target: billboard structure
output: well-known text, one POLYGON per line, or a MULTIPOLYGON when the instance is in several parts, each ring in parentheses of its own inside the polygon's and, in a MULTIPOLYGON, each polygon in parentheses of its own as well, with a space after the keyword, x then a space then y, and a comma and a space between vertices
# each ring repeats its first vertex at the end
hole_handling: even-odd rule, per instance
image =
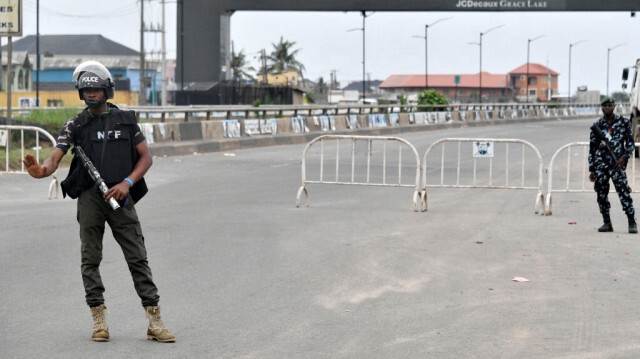
POLYGON ((235 11, 384 11, 390 12, 467 11, 509 11, 513 12, 526 11, 627 11, 631 12, 640 11, 640 1, 636 0, 457 0, 335 0, 222 0, 215 1, 200 0, 179 0, 177 18, 177 54, 176 83, 181 90, 208 89, 218 82, 229 78, 230 45, 231 41, 230 27, 231 17, 235 11))

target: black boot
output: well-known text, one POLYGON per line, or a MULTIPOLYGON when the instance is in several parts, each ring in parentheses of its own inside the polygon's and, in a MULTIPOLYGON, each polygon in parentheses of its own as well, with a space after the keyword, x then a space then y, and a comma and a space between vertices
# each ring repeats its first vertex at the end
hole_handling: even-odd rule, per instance
POLYGON ((635 219, 633 214, 629 215, 627 215, 628 217, 628 221, 629 225, 628 229, 629 233, 638 233, 637 226, 635 219))
POLYGON ((603 214, 604 225, 599 228, 598 227, 598 232, 613 232, 613 228, 611 222, 610 215, 608 214, 603 214))

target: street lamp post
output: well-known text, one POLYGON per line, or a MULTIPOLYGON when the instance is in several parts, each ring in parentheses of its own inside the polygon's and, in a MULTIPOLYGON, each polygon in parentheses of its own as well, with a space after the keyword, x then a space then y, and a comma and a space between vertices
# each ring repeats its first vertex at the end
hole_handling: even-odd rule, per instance
POLYGON ((348 32, 353 31, 362 31, 363 36, 362 37, 362 41, 363 45, 362 47, 363 51, 362 66, 363 64, 362 73, 363 73, 362 78, 363 104, 365 103, 366 95, 366 81, 365 74, 366 76, 365 56, 366 52, 365 51, 365 23, 366 17, 373 15, 373 12, 367 15, 365 10, 361 11, 362 17, 362 28, 358 28, 347 30, 348 32))
POLYGON ((452 17, 448 17, 446 18, 442 18, 436 21, 431 24, 425 24, 425 35, 423 36, 412 36, 415 38, 423 38, 425 41, 425 90, 428 90, 428 36, 428 28, 440 22, 450 19, 452 17))
POLYGON ((504 24, 498 26, 496 26, 484 32, 480 32, 480 40, 478 44, 479 46, 479 65, 480 69, 479 76, 479 86, 478 90, 479 96, 479 103, 482 103, 482 40, 483 36, 492 31, 496 29, 500 28, 504 26, 504 24))
POLYGON ((607 49, 607 74, 606 89, 606 93, 608 97, 609 95, 609 62, 610 52, 615 49, 624 45, 626 45, 626 43, 623 43, 619 44, 607 49))
POLYGON ((571 59, 572 47, 588 40, 581 40, 573 43, 570 43, 569 48, 569 56, 568 77, 568 102, 571 103, 573 102, 571 95, 571 59))
MULTIPOLYGON (((532 39, 528 39, 527 48, 527 54, 526 75, 526 101, 528 104, 529 100, 529 65, 530 59, 529 61, 530 49, 530 43, 540 38, 545 36, 546 35, 541 35, 532 39)), ((537 96, 537 91, 536 93, 536 98, 537 96)))

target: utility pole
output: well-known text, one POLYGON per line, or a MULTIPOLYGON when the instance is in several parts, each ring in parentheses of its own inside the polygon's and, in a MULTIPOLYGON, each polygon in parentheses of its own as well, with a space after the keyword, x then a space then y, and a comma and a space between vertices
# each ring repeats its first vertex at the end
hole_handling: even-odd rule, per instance
POLYGON ((610 52, 618 47, 626 45, 626 43, 623 43, 619 44, 607 49, 607 65, 606 80, 607 78, 606 85, 606 95, 609 96, 609 64, 610 52))
POLYGON ((328 93, 327 100, 328 98, 328 103, 331 103, 331 96, 333 88, 335 70, 331 70, 330 75, 330 80, 328 93))
POLYGON ((573 47, 588 40, 581 40, 573 43, 570 43, 569 48, 569 53, 568 64, 569 62, 568 71, 568 103, 572 105, 573 101, 571 94, 571 61, 572 47, 573 47))
POLYGON ((40 68, 40 36, 39 25, 40 21, 39 20, 40 16, 39 11, 39 0, 37 0, 36 3, 36 107, 40 107, 40 97, 39 88, 40 80, 39 76, 40 68))
MULTIPOLYGON (((545 36, 546 35, 541 35, 532 39, 528 39, 527 46, 527 53, 526 74, 526 100, 527 104, 529 101, 529 69, 530 61, 529 57, 530 53, 530 43, 540 38, 545 36)), ((536 103, 538 98, 537 87, 538 87, 536 84, 536 103)))
MULTIPOLYGON (((144 33, 161 33, 161 48, 160 52, 161 58, 160 62, 162 79, 161 86, 161 99, 162 105, 166 105, 166 82, 166 68, 165 13, 165 0, 161 0, 162 10, 162 18, 159 24, 151 22, 146 26, 145 26, 143 18, 141 17, 141 64, 141 99, 140 104, 142 105, 146 103, 146 88, 147 84, 146 67, 146 53, 150 54, 153 61, 154 56, 158 54, 158 51, 144 51, 144 33)), ((157 61, 150 62, 155 66, 153 78, 150 78, 151 82, 148 84, 151 89, 151 105, 157 105, 157 90, 156 85, 157 61)))
POLYGON ((430 24, 425 24, 425 35, 423 36, 413 36, 411 37, 417 38, 421 38, 425 40, 425 90, 428 90, 428 36, 428 28, 442 21, 449 19, 451 19, 451 17, 446 17, 448 18, 442 18, 430 24))
POLYGON ((547 57, 547 67, 546 71, 548 72, 547 75, 547 102, 551 101, 552 91, 551 77, 551 73, 549 69, 549 58, 547 57))
POLYGON ((265 49, 262 49, 262 59, 263 77, 263 84, 267 84, 267 76, 266 57, 266 53, 265 49))
POLYGON ((162 29, 161 43, 162 49, 161 47, 162 64, 161 73, 162 79, 161 98, 161 102, 162 106, 167 106, 167 89, 166 66, 166 35, 165 12, 165 0, 161 0, 162 12, 162 29))
POLYGON ((144 105, 146 102, 145 65, 144 39, 145 28, 144 23, 144 0, 141 0, 140 3, 141 7, 140 18, 140 75, 140 84, 139 101, 139 105, 144 105))
POLYGON ((8 38, 8 45, 7 50, 8 48, 7 69, 7 117, 10 122, 12 119, 12 93, 13 81, 12 58, 12 38, 10 35, 8 38))
POLYGON ((479 86, 478 90, 479 94, 479 103, 482 103, 482 37, 491 31, 504 26, 504 24, 501 25, 497 26, 496 26, 484 32, 481 32, 480 35, 479 47, 480 49, 480 57, 479 55, 480 61, 479 86))
POLYGON ((366 50, 365 52, 366 38, 365 34, 366 32, 366 18, 374 14, 372 13, 367 15, 365 10, 361 10, 362 20, 362 28, 358 28, 347 30, 347 32, 354 31, 359 30, 357 31, 362 31, 363 36, 362 37, 362 77, 362 90, 363 94, 362 95, 363 104, 365 103, 366 95, 366 69, 365 61, 366 59, 366 50))

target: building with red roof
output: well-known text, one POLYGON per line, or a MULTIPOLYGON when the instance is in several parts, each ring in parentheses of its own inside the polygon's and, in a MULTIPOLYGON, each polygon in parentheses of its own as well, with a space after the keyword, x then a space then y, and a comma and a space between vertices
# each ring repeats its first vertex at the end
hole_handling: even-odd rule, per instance
POLYGON ((558 73, 542 65, 534 63, 528 63, 529 67, 525 64, 509 72, 511 87, 515 89, 516 97, 519 101, 527 101, 527 90, 529 91, 528 100, 533 102, 542 101, 549 101, 552 95, 558 93, 558 73), (526 80, 528 76, 528 86, 526 80))
MULTIPOLYGON (((478 74, 434 74, 427 77, 423 74, 399 75, 391 75, 379 85, 381 91, 388 93, 412 95, 425 90, 428 80, 428 88, 443 94, 452 102, 478 102, 481 87, 483 102, 507 102, 517 100, 526 101, 526 64, 506 74, 493 74, 486 72, 482 72, 482 77, 478 74)), ((529 63, 529 85, 530 101, 535 101, 536 96, 539 101, 549 101, 547 84, 551 84, 550 88, 551 94, 557 93, 557 81, 558 73, 541 65, 529 63)))

